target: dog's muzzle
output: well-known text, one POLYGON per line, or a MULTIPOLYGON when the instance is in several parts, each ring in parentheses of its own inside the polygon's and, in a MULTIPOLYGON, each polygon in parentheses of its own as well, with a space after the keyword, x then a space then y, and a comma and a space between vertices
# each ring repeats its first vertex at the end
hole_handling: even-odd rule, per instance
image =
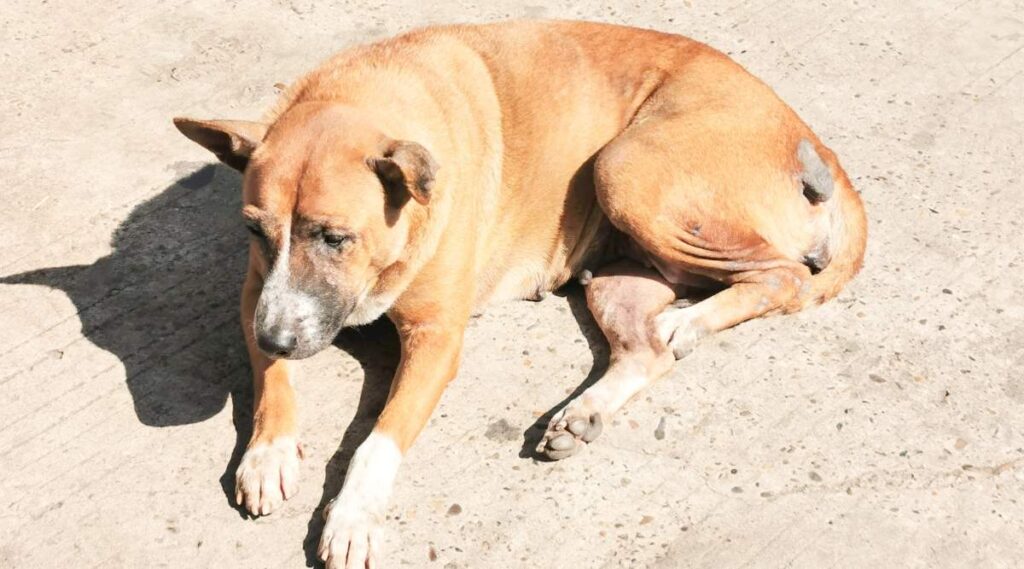
POLYGON ((274 359, 302 359, 314 355, 332 343, 352 309, 351 303, 325 295, 313 295, 297 290, 265 289, 259 300, 254 321, 254 334, 258 348, 267 356, 274 359))
POLYGON ((268 356, 274 358, 288 358, 295 352, 298 345, 298 339, 295 333, 292 331, 280 326, 276 326, 256 334, 257 345, 262 352, 268 356))

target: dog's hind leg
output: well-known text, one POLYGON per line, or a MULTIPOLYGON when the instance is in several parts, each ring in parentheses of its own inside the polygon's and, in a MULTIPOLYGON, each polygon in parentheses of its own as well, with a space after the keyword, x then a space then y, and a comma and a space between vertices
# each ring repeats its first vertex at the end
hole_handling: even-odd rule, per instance
POLYGON ((829 266, 828 238, 833 232, 830 211, 848 192, 842 191, 822 154, 829 155, 799 118, 766 87, 723 58, 707 56, 695 59, 684 72, 665 82, 641 109, 633 123, 602 149, 595 160, 595 194, 611 224, 631 239, 670 283, 697 275, 724 289, 705 301, 684 309, 670 309, 656 319, 660 334, 678 358, 688 353, 699 338, 761 315, 800 309, 799 299, 816 291, 808 264, 823 272, 829 266))
POLYGON ((554 416, 537 448, 538 452, 553 460, 566 458, 597 437, 606 421, 631 398, 649 384, 669 371, 674 361, 666 342, 660 338, 656 325, 656 317, 677 298, 676 290, 653 269, 645 269, 630 261, 622 261, 606 267, 593 276, 586 290, 588 305, 610 345, 610 366, 601 378, 554 416))
POLYGON ((656 321, 659 337, 669 345, 676 359, 680 359, 689 353, 700 338, 770 312, 779 310, 798 294, 801 288, 810 278, 809 270, 802 265, 761 271, 745 275, 726 289, 697 304, 683 308, 670 308, 657 316, 656 321))

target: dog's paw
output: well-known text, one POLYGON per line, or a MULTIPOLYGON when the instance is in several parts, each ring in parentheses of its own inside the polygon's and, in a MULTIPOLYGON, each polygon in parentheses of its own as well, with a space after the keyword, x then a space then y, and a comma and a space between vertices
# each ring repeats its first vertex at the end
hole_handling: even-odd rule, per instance
POLYGON ((325 563, 326 569, 373 569, 379 567, 381 562, 380 546, 382 537, 378 517, 359 507, 336 500, 327 505, 324 511, 325 524, 318 548, 318 556, 325 563))
POLYGON ((671 350, 676 360, 682 359, 693 351, 697 343, 705 334, 693 323, 687 308, 671 308, 656 316, 655 323, 659 336, 671 350))
POLYGON ((267 515, 279 507, 284 501, 298 492, 299 466, 302 455, 301 445, 292 437, 280 437, 269 443, 258 443, 252 446, 246 451, 236 472, 236 502, 254 515, 267 515))
POLYGON ((537 452, 552 460, 560 460, 568 457, 579 451, 584 445, 593 441, 602 433, 602 421, 601 414, 597 412, 592 412, 581 405, 572 403, 552 418, 544 435, 537 448, 537 452))

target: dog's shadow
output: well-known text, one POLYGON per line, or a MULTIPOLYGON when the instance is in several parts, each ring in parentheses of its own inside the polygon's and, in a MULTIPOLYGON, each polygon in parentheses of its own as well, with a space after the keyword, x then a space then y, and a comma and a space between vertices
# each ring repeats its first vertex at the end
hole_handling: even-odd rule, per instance
MULTIPOLYGON (((178 164, 179 179, 134 209, 111 236, 112 253, 90 264, 47 268, 1 277, 0 284, 44 285, 65 292, 76 307, 83 335, 98 347, 116 356, 125 367, 126 383, 138 420, 146 426, 161 427, 185 425, 205 421, 221 411, 230 397, 236 434, 232 455, 220 479, 228 503, 234 506, 234 474, 251 433, 252 390, 249 365, 238 316, 239 294, 245 272, 247 243, 240 215, 240 175, 223 165, 178 164)), ((366 375, 358 413, 328 471, 331 475, 344 471, 342 460, 369 430, 374 413, 386 396, 391 372, 397 360, 396 340, 386 321, 371 327, 347 331, 335 342, 360 362, 366 375)))
MULTIPOLYGON (((251 434, 252 392, 248 359, 238 319, 239 294, 246 264, 246 237, 240 218, 240 175, 223 165, 176 164, 181 178, 135 208, 112 235, 112 253, 88 265, 60 266, 0 277, 0 284, 44 285, 65 292, 76 307, 83 335, 96 346, 116 356, 125 367, 126 382, 139 422, 150 427, 178 426, 202 422, 221 412, 229 398, 232 402, 235 442, 230 459, 219 479, 227 502, 245 517, 244 511, 234 503, 234 474, 251 434)), ((369 433, 385 401, 401 348, 392 324, 384 319, 371 325, 344 331, 334 343, 359 361, 365 376, 355 417, 328 464, 320 503, 310 519, 304 547, 309 565, 316 565, 316 550, 322 527, 322 508, 339 492, 351 455, 369 433)), ((576 391, 525 431, 522 457, 539 458, 534 449, 551 415, 597 379, 607 363, 607 347, 586 306, 579 287, 568 288, 568 302, 594 353, 595 363, 590 375, 576 391)))
POLYGON ((180 179, 133 209, 111 236, 112 253, 91 264, 45 268, 0 278, 0 283, 44 285, 65 292, 76 307, 82 334, 98 347, 116 356, 124 366, 127 385, 138 421, 147 426, 160 427, 194 424, 218 414, 231 397, 237 438, 229 466, 221 478, 227 500, 233 503, 233 474, 250 433, 252 397, 246 352, 238 318, 238 298, 245 267, 246 239, 239 227, 240 177, 234 171, 219 165, 176 164, 180 179))
POLYGON ((245 238, 238 228, 239 191, 237 174, 226 168, 208 165, 186 175, 133 210, 111 236, 112 253, 91 264, 45 268, 0 278, 0 283, 43 285, 64 291, 76 307, 82 334, 98 347, 118 357, 125 369, 126 381, 138 419, 143 425, 158 427, 189 424, 205 420, 221 410, 229 396, 237 396, 247 374, 244 346, 237 316, 238 295, 244 268, 245 238))

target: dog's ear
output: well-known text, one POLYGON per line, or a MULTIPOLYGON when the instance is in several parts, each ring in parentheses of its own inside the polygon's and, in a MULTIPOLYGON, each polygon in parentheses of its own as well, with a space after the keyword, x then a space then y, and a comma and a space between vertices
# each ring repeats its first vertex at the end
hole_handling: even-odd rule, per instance
POLYGON ((367 163, 377 175, 388 194, 389 203, 394 207, 400 208, 411 198, 421 204, 426 204, 430 201, 432 187, 439 167, 429 151, 420 144, 409 141, 391 141, 385 145, 382 156, 368 158, 367 163))
POLYGON ((173 121, 178 130, 188 138, 209 150, 222 162, 239 171, 244 171, 251 155, 262 141, 268 128, 266 124, 249 121, 221 120, 199 120, 177 116, 173 121))

